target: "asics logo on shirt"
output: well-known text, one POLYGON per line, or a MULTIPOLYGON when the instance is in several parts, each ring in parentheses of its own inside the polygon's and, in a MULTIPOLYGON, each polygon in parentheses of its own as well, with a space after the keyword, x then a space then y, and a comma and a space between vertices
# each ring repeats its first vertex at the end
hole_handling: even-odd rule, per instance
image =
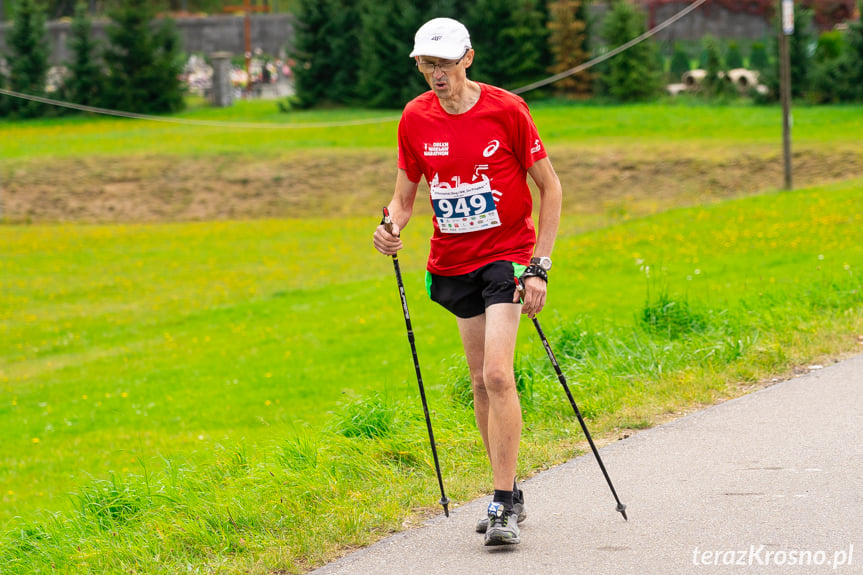
POLYGON ((538 152, 543 148, 539 139, 536 139, 534 145, 531 149, 531 153, 536 153, 538 152))
POLYGON ((492 156, 496 152, 500 146, 499 140, 495 140, 490 141, 488 145, 483 151, 483 156, 487 158, 492 156))

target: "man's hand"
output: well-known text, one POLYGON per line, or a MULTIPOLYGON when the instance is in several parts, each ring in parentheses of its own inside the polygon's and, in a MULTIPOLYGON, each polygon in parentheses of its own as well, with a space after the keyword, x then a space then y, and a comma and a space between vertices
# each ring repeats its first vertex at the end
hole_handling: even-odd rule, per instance
POLYGON ((532 319, 543 309, 546 300, 547 290, 547 283, 539 277, 532 276, 523 279, 519 287, 514 294, 514 303, 518 303, 521 299, 523 301, 522 312, 532 319))
POLYGON ((393 255, 403 248, 402 242, 399 236, 400 232, 399 226, 394 222, 389 225, 393 231, 387 231, 387 226, 381 223, 376 229, 373 236, 374 247, 381 253, 385 255, 393 255))

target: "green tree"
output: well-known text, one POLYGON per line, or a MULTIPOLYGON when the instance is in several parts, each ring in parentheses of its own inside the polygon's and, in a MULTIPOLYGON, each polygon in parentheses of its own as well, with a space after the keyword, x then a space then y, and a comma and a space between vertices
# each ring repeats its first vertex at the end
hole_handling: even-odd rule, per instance
MULTIPOLYGON (((9 70, 8 86, 10 90, 36 96, 45 96, 49 49, 45 36, 45 14, 35 0, 20 0, 13 14, 13 23, 7 41, 10 51, 7 58, 9 70)), ((15 118, 34 118, 54 112, 51 108, 43 104, 25 99, 8 97, 4 98, 3 111, 9 116, 15 118)))
POLYGON ((514 88, 537 79, 544 74, 545 63, 548 59, 548 33, 544 8, 535 0, 477 0, 469 5, 464 22, 471 34, 471 41, 476 54, 471 73, 473 79, 508 88, 514 88))
POLYGON ((812 67, 812 53, 811 48, 816 42, 814 19, 812 10, 797 6, 795 10, 795 29, 793 34, 789 39, 790 72, 792 88, 792 97, 801 97, 808 91, 810 84, 810 71, 812 67))
POLYGON ((730 91, 730 85, 725 76, 724 67, 721 57, 721 50, 719 41, 715 38, 711 36, 705 36, 702 42, 704 52, 706 55, 705 70, 706 74, 702 86, 702 93, 709 98, 717 97, 726 94, 730 91))
MULTIPOLYGON (((811 76, 811 91, 808 98, 816 103, 829 102, 842 102, 863 101, 863 21, 850 22, 848 29, 844 34, 837 32, 829 32, 821 35, 815 54, 815 61, 811 76)), ((863 10, 863 2, 859 6, 863 10)))
MULTIPOLYGON (((659 89, 660 67, 657 49, 652 40, 646 40, 615 56, 608 61, 602 72, 603 80, 609 94, 616 99, 623 101, 644 100, 655 97, 659 89)), ((615 0, 613 5, 603 24, 603 36, 611 50, 646 32, 645 14, 625 0, 615 0)))
POLYGON ((415 61, 408 56, 412 50, 415 33, 422 24, 431 18, 446 17, 461 19, 472 34, 472 44, 476 45, 473 32, 464 17, 468 3, 464 0, 364 0, 361 5, 360 66, 358 72, 358 92, 364 105, 393 108, 402 106, 408 101, 429 88, 421 74, 417 71, 415 61))
POLYGON ((414 62, 409 56, 412 49, 415 32, 424 20, 418 4, 407 0, 368 0, 363 4, 362 17, 362 32, 360 43, 359 91, 363 104, 375 107, 399 107, 428 88, 423 77, 417 70, 414 62))
POLYGON ((119 7, 109 13, 111 22, 106 28, 108 44, 104 52, 104 59, 108 72, 104 93, 104 107, 139 113, 169 113, 183 108, 183 88, 179 78, 182 67, 180 41, 172 19, 166 18, 159 23, 155 22, 158 6, 145 0, 121 0, 119 7))
POLYGON ((738 43, 733 41, 729 43, 725 58, 726 69, 735 69, 743 67, 743 58, 738 43))
POLYGON ((749 64, 750 69, 762 72, 768 68, 769 64, 768 56, 766 48, 763 42, 753 42, 750 53, 749 64))
POLYGON ((301 0, 297 17, 295 48, 292 54, 297 63, 294 69, 295 87, 299 103, 303 108, 330 103, 348 103, 357 98, 357 86, 360 63, 360 47, 361 25, 357 3, 347 0, 301 0))
POLYGON ((63 90, 64 98, 71 102, 84 105, 95 106, 101 104, 104 80, 99 58, 97 54, 98 47, 93 40, 91 32, 92 26, 86 2, 80 1, 76 4, 75 16, 72 20, 68 45, 73 59, 68 64, 68 75, 64 83, 63 90))
MULTIPOLYGON (((788 38, 791 90, 791 97, 796 98, 802 97, 808 90, 810 86, 810 74, 813 62, 811 47, 815 45, 814 26, 812 11, 801 6, 795 6, 795 13, 794 32, 788 38)), ((782 32, 780 19, 774 19, 774 29, 776 33, 771 43, 774 58, 771 65, 763 71, 761 81, 769 90, 771 100, 778 100, 780 93, 780 73, 779 36, 782 32)))
POLYGON ((858 0, 857 6, 858 20, 851 22, 845 36, 845 48, 842 57, 846 81, 851 89, 850 98, 857 101, 863 101, 863 0, 858 0))
MULTIPOLYGON (((556 0, 548 5, 550 17, 547 26, 550 31, 549 44, 552 57, 552 64, 548 69, 553 75, 564 72, 586 62, 589 58, 587 10, 584 0, 556 0)), ((562 93, 579 95, 588 94, 591 90, 591 74, 587 69, 556 82, 555 88, 562 93)))
POLYGON ((689 55, 681 44, 675 41, 674 49, 670 65, 670 75, 672 82, 681 82, 683 74, 691 70, 691 64, 689 55))

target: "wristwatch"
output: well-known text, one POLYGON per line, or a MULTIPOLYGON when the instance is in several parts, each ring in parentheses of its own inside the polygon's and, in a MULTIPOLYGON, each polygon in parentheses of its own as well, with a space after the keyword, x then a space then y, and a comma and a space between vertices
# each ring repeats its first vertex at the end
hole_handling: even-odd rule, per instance
POLYGON ((532 257, 529 263, 539 266, 542 270, 546 272, 550 270, 552 266, 552 262, 551 258, 547 257, 532 257))

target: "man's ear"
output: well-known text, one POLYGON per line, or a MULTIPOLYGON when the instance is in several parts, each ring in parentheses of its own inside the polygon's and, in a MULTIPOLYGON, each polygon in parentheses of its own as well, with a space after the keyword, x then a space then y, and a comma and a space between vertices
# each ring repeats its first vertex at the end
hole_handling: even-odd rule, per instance
POLYGON ((469 68, 472 64, 474 56, 475 53, 473 49, 470 49, 466 54, 463 61, 465 62, 465 69, 469 68))

